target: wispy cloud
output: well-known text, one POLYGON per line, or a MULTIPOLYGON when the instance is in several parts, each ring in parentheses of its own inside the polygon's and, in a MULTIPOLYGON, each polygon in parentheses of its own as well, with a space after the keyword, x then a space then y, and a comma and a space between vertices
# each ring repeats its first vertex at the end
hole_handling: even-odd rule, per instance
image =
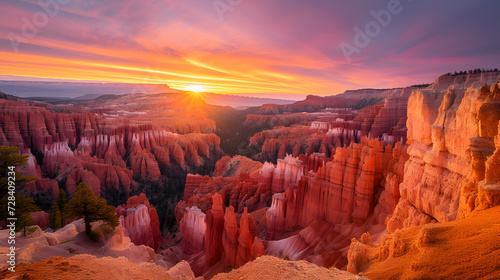
POLYGON ((149 0, 140 1, 126 0, 67 0, 65 5, 59 5, 57 15, 53 17, 26 42, 19 45, 19 52, 13 52, 8 34, 21 34, 26 19, 30 21, 37 12, 44 11, 37 0, 4 0, 0 5, 3 14, 0 20, 0 75, 79 80, 142 83, 167 83, 171 86, 181 88, 194 83, 202 84, 209 90, 226 93, 282 92, 304 94, 336 94, 348 89, 363 87, 394 87, 412 83, 429 82, 440 73, 475 67, 494 68, 500 59, 500 37, 496 36, 500 3, 485 0, 444 2, 418 1, 401 1, 405 6, 404 15, 394 17, 391 24, 348 64, 338 46, 341 42, 352 39, 354 26, 363 26, 370 18, 370 11, 387 7, 387 0, 373 1, 367 4, 351 1, 314 0, 310 1, 264 0, 244 1, 221 21, 210 1, 202 0, 171 1, 149 0))

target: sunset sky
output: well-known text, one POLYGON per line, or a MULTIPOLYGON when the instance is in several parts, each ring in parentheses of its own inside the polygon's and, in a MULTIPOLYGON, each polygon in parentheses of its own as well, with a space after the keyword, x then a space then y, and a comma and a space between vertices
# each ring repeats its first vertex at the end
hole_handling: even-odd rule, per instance
POLYGON ((357 88, 384 88, 431 82, 440 74, 474 68, 500 68, 499 1, 420 1, 402 0, 395 8, 398 12, 376 30, 372 25, 370 41, 347 60, 340 46, 344 42, 355 47, 356 26, 362 30, 376 20, 372 12, 388 10, 388 5, 396 5, 395 0, 366 1, 300 0, 140 0, 1 0, 0 5, 0 80, 41 80, 45 79, 137 83, 166 83, 173 88, 188 89, 195 85, 206 90, 220 93, 262 96, 268 94, 303 95, 307 94, 330 95, 357 88), (38 3, 53 3, 45 8, 38 3))

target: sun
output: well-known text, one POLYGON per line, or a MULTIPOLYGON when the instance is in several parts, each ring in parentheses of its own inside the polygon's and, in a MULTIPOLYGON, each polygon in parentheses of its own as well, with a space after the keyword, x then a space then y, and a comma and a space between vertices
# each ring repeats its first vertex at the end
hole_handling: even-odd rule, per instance
POLYGON ((185 88, 189 91, 191 91, 197 93, 203 92, 205 89, 202 85, 194 84, 188 86, 185 88))

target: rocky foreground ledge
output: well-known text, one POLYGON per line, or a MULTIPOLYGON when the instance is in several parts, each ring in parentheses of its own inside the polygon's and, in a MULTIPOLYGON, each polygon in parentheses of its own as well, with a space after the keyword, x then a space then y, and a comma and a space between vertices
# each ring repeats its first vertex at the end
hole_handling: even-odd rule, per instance
POLYGON ((147 262, 136 264, 124 257, 115 258, 109 257, 97 258, 96 256, 85 254, 81 254, 69 258, 59 257, 52 257, 42 261, 22 264, 17 267, 15 272, 4 270, 0 272, 0 279, 31 279, 35 280, 50 279, 70 279, 74 280, 87 279, 104 280, 119 279, 191 279, 189 278, 181 278, 175 277, 169 274, 166 268, 147 262))
POLYGON ((214 280, 234 280, 238 279, 255 280, 268 279, 266 280, 281 279, 293 280, 304 279, 337 279, 341 280, 354 279, 369 279, 367 278, 334 268, 330 269, 318 266, 305 260, 297 261, 290 261, 270 256, 262 256, 253 261, 248 263, 243 266, 228 273, 221 273, 212 278, 214 280))
MULTIPOLYGON (((104 280, 121 279, 160 279, 193 280, 204 279, 201 277, 195 278, 187 262, 182 262, 168 270, 164 267, 151 263, 146 262, 138 264, 134 263, 123 257, 116 258, 108 257, 99 258, 85 253, 68 258, 60 257, 52 257, 46 260, 23 264, 19 266, 15 273, 5 270, 0 272, 0 279, 30 279, 34 280, 51 279, 70 279, 74 280, 87 279, 104 280)), ((286 279, 290 280, 301 279, 369 279, 336 269, 329 269, 304 261, 289 261, 270 256, 264 256, 228 273, 217 274, 213 279, 221 280, 230 279, 244 279, 249 280, 256 279, 286 279)))

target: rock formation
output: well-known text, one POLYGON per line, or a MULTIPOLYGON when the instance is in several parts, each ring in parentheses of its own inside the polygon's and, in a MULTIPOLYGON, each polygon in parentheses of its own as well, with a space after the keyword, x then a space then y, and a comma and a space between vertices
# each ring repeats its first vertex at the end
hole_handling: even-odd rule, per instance
POLYGON ((206 227, 205 242, 207 266, 212 266, 221 258, 223 250, 222 238, 224 227, 224 207, 221 195, 216 193, 213 197, 212 209, 207 212, 205 217, 206 227))
POLYGON ((266 162, 263 167, 261 171, 259 181, 265 184, 271 185, 271 193, 278 193, 282 192, 291 187, 296 185, 305 172, 305 169, 300 160, 288 154, 284 159, 279 159, 276 166, 271 163, 266 162))
POLYGON ((475 212, 466 218, 456 220, 452 222, 434 223, 413 227, 405 228, 384 236, 379 244, 372 242, 373 238, 366 234, 360 238, 353 239, 348 252, 348 271, 354 273, 361 273, 371 279, 411 278, 413 279, 431 277, 446 279, 463 278, 500 278, 500 273, 496 266, 495 260, 500 257, 500 252, 494 248, 498 248, 498 229, 494 229, 500 216, 500 207, 497 206, 489 209, 475 212), (464 267, 464 263, 470 264, 464 267))
POLYGON ((287 221, 285 227, 291 229, 299 225, 306 226, 315 220, 322 220, 333 224, 342 223, 347 224, 352 222, 363 223, 371 216, 372 210, 376 202, 374 194, 380 185, 384 174, 390 161, 393 160, 393 152, 389 145, 383 149, 383 143, 376 140, 364 138, 361 144, 352 144, 346 148, 336 148, 334 160, 325 163, 317 172, 303 177, 298 183, 298 188, 285 192, 283 200, 278 197, 273 197, 273 206, 268 210, 273 218, 277 209, 282 209, 283 206, 276 208, 280 204, 285 204, 286 211, 277 211, 287 215, 278 219, 287 221))
MULTIPOLYGON (((306 124, 307 122, 315 119, 315 117, 310 115, 299 114, 277 115, 269 115, 261 114, 263 115, 248 114, 243 126, 251 129, 260 128, 267 128, 271 129, 277 126, 289 126, 295 124, 306 124)), ((265 105, 260 108, 267 106, 265 105)))
POLYGON ((186 208, 186 213, 182 219, 180 223, 180 230, 183 235, 183 253, 190 255, 200 252, 204 249, 204 238, 206 231, 207 227, 205 223, 205 218, 206 216, 198 207, 195 206, 186 208))
MULTIPOLYGON (((49 205, 62 185, 71 195, 79 182, 86 182, 96 194, 115 204, 133 194, 144 191, 155 205, 168 205, 167 211, 156 211, 143 194, 129 198, 127 203, 117 208, 124 234, 136 244, 143 244, 158 250, 162 241, 158 214, 174 215, 182 235, 182 243, 165 256, 166 264, 174 264, 185 258, 196 275, 212 276, 225 267, 239 268, 265 254, 298 260, 304 259, 322 266, 346 267, 352 272, 361 272, 371 265, 394 258, 414 258, 424 250, 432 250, 427 244, 440 241, 435 237, 449 230, 448 225, 461 222, 457 218, 469 219, 500 204, 500 92, 497 74, 473 75, 458 77, 439 77, 434 84, 387 90, 358 90, 331 97, 308 96, 306 100, 286 105, 264 105, 247 116, 244 127, 250 134, 259 131, 250 138, 250 147, 259 151, 252 160, 242 156, 222 157, 219 138, 214 134, 216 122, 206 119, 203 102, 194 96, 192 102, 179 101, 176 96, 155 95, 149 100, 147 96, 133 95, 119 99, 122 105, 130 101, 129 111, 118 112, 110 107, 62 113, 49 105, 38 105, 0 99, 0 144, 19 145, 30 160, 24 174, 41 177, 25 186, 22 191, 49 205), (185 121, 165 108, 180 104, 191 107, 185 121), (170 195, 181 197, 182 201, 170 199, 170 195), (142 108, 140 102, 154 100, 142 108), (131 118, 125 122, 114 115, 131 118), (408 241, 418 232, 415 242, 408 241), (158 123, 150 123, 158 117, 158 123)), ((74 235, 77 229, 69 227, 59 233, 61 240, 74 235)), ((32 214, 42 228, 47 215, 43 213, 32 214)), ((46 234, 53 245, 61 242, 56 235, 46 234)))
MULTIPOLYGON (((91 187, 96 195, 106 198, 111 204, 118 205, 124 203, 136 187, 148 184, 142 191, 152 194, 164 193, 150 188, 150 184, 163 185, 171 172, 176 172, 180 168, 187 171, 193 169, 203 172, 208 172, 222 155, 219 138, 213 134, 215 123, 211 120, 207 120, 203 112, 205 103, 198 104, 201 111, 197 110, 190 111, 183 107, 186 111, 185 117, 180 119, 170 112, 166 113, 164 109, 170 106, 177 107, 185 102, 180 95, 142 95, 138 94, 120 97, 103 103, 87 102, 85 108, 68 105, 54 106, 39 102, 28 102, 0 99, 0 145, 18 145, 23 153, 29 155, 29 164, 24 173, 37 177, 37 182, 29 184, 24 191, 28 195, 34 197, 47 211, 57 194, 49 178, 64 188, 71 194, 78 183, 85 182, 91 187), (190 134, 179 135, 173 126, 190 134), (161 102, 162 106, 157 106, 153 100, 161 102), (122 111, 116 111, 117 106, 122 106, 122 111)), ((169 178, 168 185, 176 184, 169 178)))
POLYGON ((222 243, 223 245, 226 259, 235 269, 254 259, 262 254, 262 247, 259 240, 254 236, 256 228, 252 216, 248 215, 246 207, 240 219, 240 226, 238 229, 238 224, 236 219, 236 215, 232 206, 229 206, 226 210, 224 221, 225 219, 222 243), (254 247, 254 241, 258 242, 254 247))
POLYGON ((383 189, 378 199, 378 202, 374 209, 374 220, 379 224, 385 224, 386 218, 391 216, 399 202, 400 196, 400 191, 399 186, 403 180, 404 176, 404 168, 405 164, 408 159, 407 147, 397 142, 393 152, 393 159, 389 161, 389 163, 383 179, 381 183, 383 189))
POLYGON ((452 221, 459 216, 465 216, 477 207, 482 208, 483 200, 490 207, 495 205, 494 201, 496 178, 486 179, 486 163, 490 157, 493 164, 495 149, 494 138, 498 133, 498 123, 500 116, 498 97, 498 84, 474 88, 464 89, 458 86, 441 91, 433 89, 413 91, 408 103, 408 140, 411 144, 408 149, 409 159, 405 164, 404 179, 400 186, 401 198, 393 216, 388 221, 389 232, 405 226, 416 225, 434 220, 441 222, 452 221), (486 189, 489 198, 482 199, 481 193, 486 189))
POLYGON ((386 97, 384 104, 373 105, 365 107, 359 111, 349 110, 324 110, 313 115, 318 120, 311 122, 310 126, 295 125, 290 127, 277 126, 265 131, 257 133, 250 138, 250 145, 256 147, 262 145, 261 152, 254 157, 256 160, 275 162, 289 153, 296 157, 300 154, 309 155, 316 152, 323 153, 329 158, 333 149, 344 145, 348 145, 352 142, 359 143, 362 137, 380 138, 384 143, 393 145, 397 142, 406 141, 406 129, 405 124, 407 116, 406 104, 413 88, 409 87, 396 91, 386 97))
POLYGON ((117 207, 117 215, 119 218, 121 226, 125 235, 130 238, 133 243, 137 245, 145 245, 150 247, 157 251, 162 243, 162 239, 158 217, 156 210, 149 202, 144 194, 140 194, 139 196, 133 196, 128 199, 127 204, 117 207))
POLYGON ((188 174, 186 181, 186 187, 184 193, 186 199, 178 203, 176 207, 176 217, 177 221, 181 220, 186 211, 186 207, 198 206, 204 213, 212 208, 212 197, 218 192, 221 196, 226 206, 232 205, 237 213, 243 213, 245 207, 249 207, 253 210, 260 206, 261 208, 270 198, 270 193, 271 185, 257 181, 261 179, 250 178, 249 174, 241 173, 237 176, 233 177, 212 177, 188 174))
POLYGON ((243 156, 238 156, 232 157, 227 156, 223 157, 216 163, 215 168, 213 175, 215 178, 220 176, 225 177, 229 177, 238 176, 241 172, 249 174, 252 178, 258 176, 258 172, 262 167, 262 163, 255 161, 243 156))

